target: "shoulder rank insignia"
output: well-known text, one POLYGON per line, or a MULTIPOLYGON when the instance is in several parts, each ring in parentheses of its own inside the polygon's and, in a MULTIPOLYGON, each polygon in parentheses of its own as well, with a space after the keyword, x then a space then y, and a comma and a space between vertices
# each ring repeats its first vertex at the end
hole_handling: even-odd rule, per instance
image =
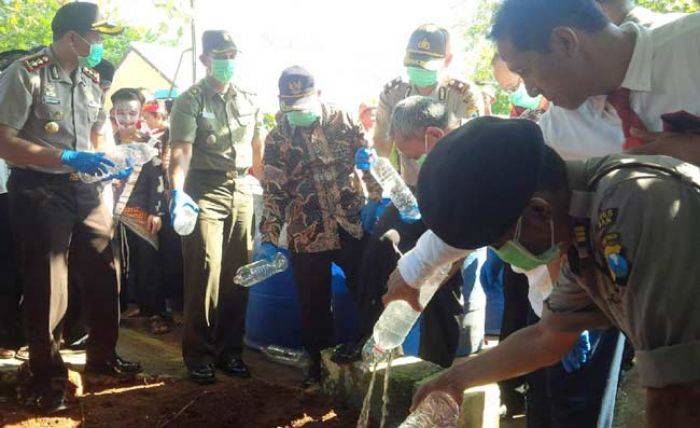
POLYGON ((24 66, 27 71, 32 72, 36 71, 50 64, 51 64, 51 59, 47 55, 43 54, 38 54, 25 58, 22 62, 24 66))
POLYGON ((613 208, 614 209, 605 209, 600 211, 597 226, 599 231, 606 227, 615 223, 616 222, 618 210, 613 208))
POLYGON ((83 67, 83 74, 84 74, 94 82, 94 83, 99 84, 100 80, 100 78, 99 73, 92 69, 91 68, 83 67))
POLYGON ((384 90, 385 93, 389 93, 403 83, 403 79, 400 77, 396 78, 385 85, 384 90))
POLYGON ((465 94, 469 88, 469 84, 466 83, 456 79, 451 79, 448 83, 448 87, 449 87, 456 90, 461 94, 465 94))

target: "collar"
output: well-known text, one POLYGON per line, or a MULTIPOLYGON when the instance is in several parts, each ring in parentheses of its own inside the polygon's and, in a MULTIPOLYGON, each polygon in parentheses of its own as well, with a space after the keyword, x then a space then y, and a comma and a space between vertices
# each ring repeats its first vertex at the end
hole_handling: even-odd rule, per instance
POLYGON ((203 85, 207 98, 212 99, 216 99, 224 101, 227 99, 231 99, 236 97, 237 93, 232 83, 229 83, 228 89, 223 93, 219 93, 213 86, 210 81, 211 77, 207 75, 207 77, 203 79, 203 85))
POLYGON ((587 187, 588 181, 587 167, 584 161, 568 161, 566 165, 568 184, 571 191, 571 198, 569 208, 569 215, 573 218, 577 218, 581 219, 589 217, 593 197, 593 193, 589 192, 587 187))
MULTIPOLYGON (((653 53, 653 42, 651 38, 651 31, 632 22, 625 22, 620 28, 627 32, 634 32, 636 35, 635 44, 632 56, 624 78, 620 86, 635 92, 647 92, 651 91, 651 81, 653 53)), ((589 110, 587 113, 594 115, 597 118, 602 117, 607 106, 607 95, 598 95, 589 97, 583 105, 579 109, 589 110)))
MULTIPOLYGON (((68 75, 61 65, 57 55, 52 44, 42 50, 41 52, 49 57, 52 63, 50 66, 51 68, 50 73, 52 80, 63 82, 69 84, 74 84, 69 74, 68 75)), ((82 68, 77 66, 76 70, 80 70, 82 68)), ((80 75, 82 76, 82 71, 80 71, 80 75)), ((80 77, 81 82, 83 77, 80 77)))
POLYGON ((621 86, 632 91, 645 92, 651 91, 652 63, 654 51, 653 42, 651 36, 651 31, 632 22, 622 24, 621 29, 627 32, 633 31, 636 35, 635 44, 632 57, 627 69, 627 71, 621 86))

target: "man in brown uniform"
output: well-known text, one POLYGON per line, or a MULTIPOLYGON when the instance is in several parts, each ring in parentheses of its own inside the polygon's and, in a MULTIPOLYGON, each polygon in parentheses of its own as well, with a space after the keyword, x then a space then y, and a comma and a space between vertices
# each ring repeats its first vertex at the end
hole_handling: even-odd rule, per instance
POLYGON ((241 358, 248 290, 235 284, 233 279, 238 268, 248 262, 248 253, 252 246, 251 233, 253 209, 252 194, 246 177, 250 169, 259 169, 262 153, 262 125, 260 112, 254 103, 252 94, 231 83, 234 76, 237 47, 226 31, 206 31, 203 35, 203 53, 200 58, 207 68, 207 76, 178 97, 172 109, 170 137, 172 152, 170 169, 171 199, 171 216, 176 219, 189 204, 196 204, 201 212, 193 233, 183 238, 183 256, 185 284, 183 355, 191 380, 203 384, 215 382, 212 364, 230 376, 249 377, 250 373, 241 358))
POLYGON ((72 246, 71 268, 80 270, 82 276, 91 278, 84 291, 90 337, 87 353, 87 372, 112 375, 132 374, 140 371, 140 365, 121 360, 115 353, 118 331, 118 285, 110 243, 112 232, 112 210, 100 199, 101 185, 83 183, 75 172, 94 174, 113 164, 101 154, 91 150, 103 148, 104 112, 102 108, 103 94, 99 86, 99 75, 91 70, 101 59, 103 34, 117 34, 122 30, 101 19, 97 6, 89 3, 68 3, 58 10, 52 22, 54 43, 35 55, 15 62, 0 78, 0 156, 10 163, 12 173, 8 184, 13 228, 19 242, 20 269, 24 280, 24 316, 30 355, 29 367, 32 375, 20 391, 20 401, 38 411, 51 412, 65 409, 65 389, 67 373, 52 333, 64 316, 67 304, 68 250, 72 246))
MULTIPOLYGON (((447 30, 432 24, 425 24, 415 30, 409 40, 404 61, 409 81, 399 77, 386 84, 380 96, 377 112, 373 140, 374 146, 379 156, 386 157, 398 155, 394 152, 394 144, 389 135, 392 110, 399 101, 412 95, 420 95, 438 99, 445 104, 449 115, 449 123, 452 128, 456 128, 462 123, 471 118, 483 115, 483 99, 474 86, 456 79, 446 79, 439 74, 449 66, 453 58, 450 48, 449 34, 447 30)), ((399 165, 401 174, 408 185, 415 186, 419 170, 417 162, 399 154, 399 165)))

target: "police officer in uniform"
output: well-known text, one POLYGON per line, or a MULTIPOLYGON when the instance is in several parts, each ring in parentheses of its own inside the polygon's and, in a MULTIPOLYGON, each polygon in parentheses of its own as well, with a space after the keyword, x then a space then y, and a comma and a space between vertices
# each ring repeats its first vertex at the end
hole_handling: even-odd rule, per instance
POLYGON ((618 155, 566 163, 545 143, 538 126, 528 121, 480 118, 447 135, 426 158, 419 180, 419 202, 424 221, 436 235, 453 248, 470 249, 490 245, 503 261, 526 270, 546 264, 551 272, 561 261, 561 269, 554 274, 555 285, 538 323, 514 333, 493 350, 455 366, 419 390, 413 403, 418 403, 429 393, 439 389, 461 399, 463 389, 526 373, 560 360, 571 348, 583 330, 614 325, 626 334, 636 349, 641 384, 647 389, 647 414, 650 426, 699 426, 697 404, 700 397, 700 369, 697 364, 700 347, 700 271, 696 256, 700 250, 700 168, 670 157, 618 155))
POLYGON ((250 372, 241 358, 248 290, 235 284, 233 279, 238 268, 247 263, 252 244, 251 235, 253 202, 247 176, 251 167, 256 170, 261 167, 263 141, 261 116, 251 93, 242 90, 231 82, 235 72, 237 48, 230 35, 224 31, 207 31, 202 35, 203 53, 200 58, 207 68, 207 76, 177 98, 172 110, 170 138, 172 149, 170 172, 171 192, 171 213, 174 220, 190 205, 199 207, 199 217, 193 233, 183 238, 184 286, 184 319, 183 356, 190 378, 197 383, 205 384, 215 382, 214 365, 229 376, 250 377, 250 372))
POLYGON ((374 132, 374 147, 378 155, 383 157, 398 156, 400 172, 408 185, 412 186, 416 185, 419 170, 417 162, 395 152, 394 144, 389 135, 392 110, 399 101, 412 95, 420 95, 435 98, 445 103, 449 116, 449 126, 455 128, 465 121, 484 114, 483 97, 474 86, 456 79, 448 79, 440 80, 441 71, 448 67, 453 58, 450 48, 449 34, 447 30, 432 24, 426 24, 417 28, 410 37, 404 61, 408 82, 399 77, 386 84, 381 94, 376 115, 376 126, 374 132))
POLYGON ((112 211, 100 198, 101 184, 88 184, 81 181, 76 173, 95 174, 113 164, 100 153, 94 152, 103 148, 105 116, 102 106, 103 95, 99 85, 99 75, 90 69, 102 60, 102 35, 118 34, 123 30, 104 20, 95 4, 75 2, 61 6, 52 21, 53 43, 33 56, 18 60, 0 76, 0 156, 10 164, 12 171, 8 185, 13 229, 19 242, 20 269, 24 282, 24 306, 25 326, 30 355, 28 377, 19 390, 20 401, 34 410, 49 412, 65 409, 65 389, 67 374, 53 332, 64 316, 68 299, 67 292, 68 264, 90 280, 83 291, 85 300, 91 302, 86 308, 91 339, 88 346, 86 372, 109 375, 124 375, 140 372, 140 365, 122 360, 115 353, 118 331, 118 285, 110 243, 112 232, 112 211))

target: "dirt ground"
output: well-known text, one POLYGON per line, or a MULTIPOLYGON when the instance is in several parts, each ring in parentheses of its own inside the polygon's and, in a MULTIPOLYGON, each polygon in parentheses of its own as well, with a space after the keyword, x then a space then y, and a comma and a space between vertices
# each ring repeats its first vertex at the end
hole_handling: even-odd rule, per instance
POLYGON ((86 385, 83 396, 72 402, 72 410, 58 417, 48 418, 37 418, 19 409, 13 404, 0 404, 0 424, 5 427, 71 427, 75 426, 96 427, 216 427, 221 426, 254 427, 353 427, 356 420, 354 414, 337 409, 324 397, 316 395, 306 395, 302 391, 267 383, 258 379, 223 382, 207 387, 197 386, 185 380, 160 380, 155 378, 113 385, 86 385))
MULTIPOLYGON (((298 369, 290 368, 266 361, 261 354, 253 351, 245 351, 244 358, 252 370, 253 378, 248 380, 232 379, 218 373, 216 385, 198 386, 186 380, 179 349, 179 331, 157 338, 132 323, 129 328, 123 328, 120 333, 119 352, 123 357, 140 361, 148 374, 127 382, 118 382, 101 379, 84 378, 82 396, 74 400, 69 411, 57 417, 39 418, 27 413, 12 402, 0 403, 0 427, 165 427, 218 427, 222 426, 243 427, 354 427, 357 420, 357 412, 335 406, 329 398, 316 393, 306 393, 298 387, 303 375, 298 369)), ((8 372, 9 368, 4 366, 3 371, 8 372)))

